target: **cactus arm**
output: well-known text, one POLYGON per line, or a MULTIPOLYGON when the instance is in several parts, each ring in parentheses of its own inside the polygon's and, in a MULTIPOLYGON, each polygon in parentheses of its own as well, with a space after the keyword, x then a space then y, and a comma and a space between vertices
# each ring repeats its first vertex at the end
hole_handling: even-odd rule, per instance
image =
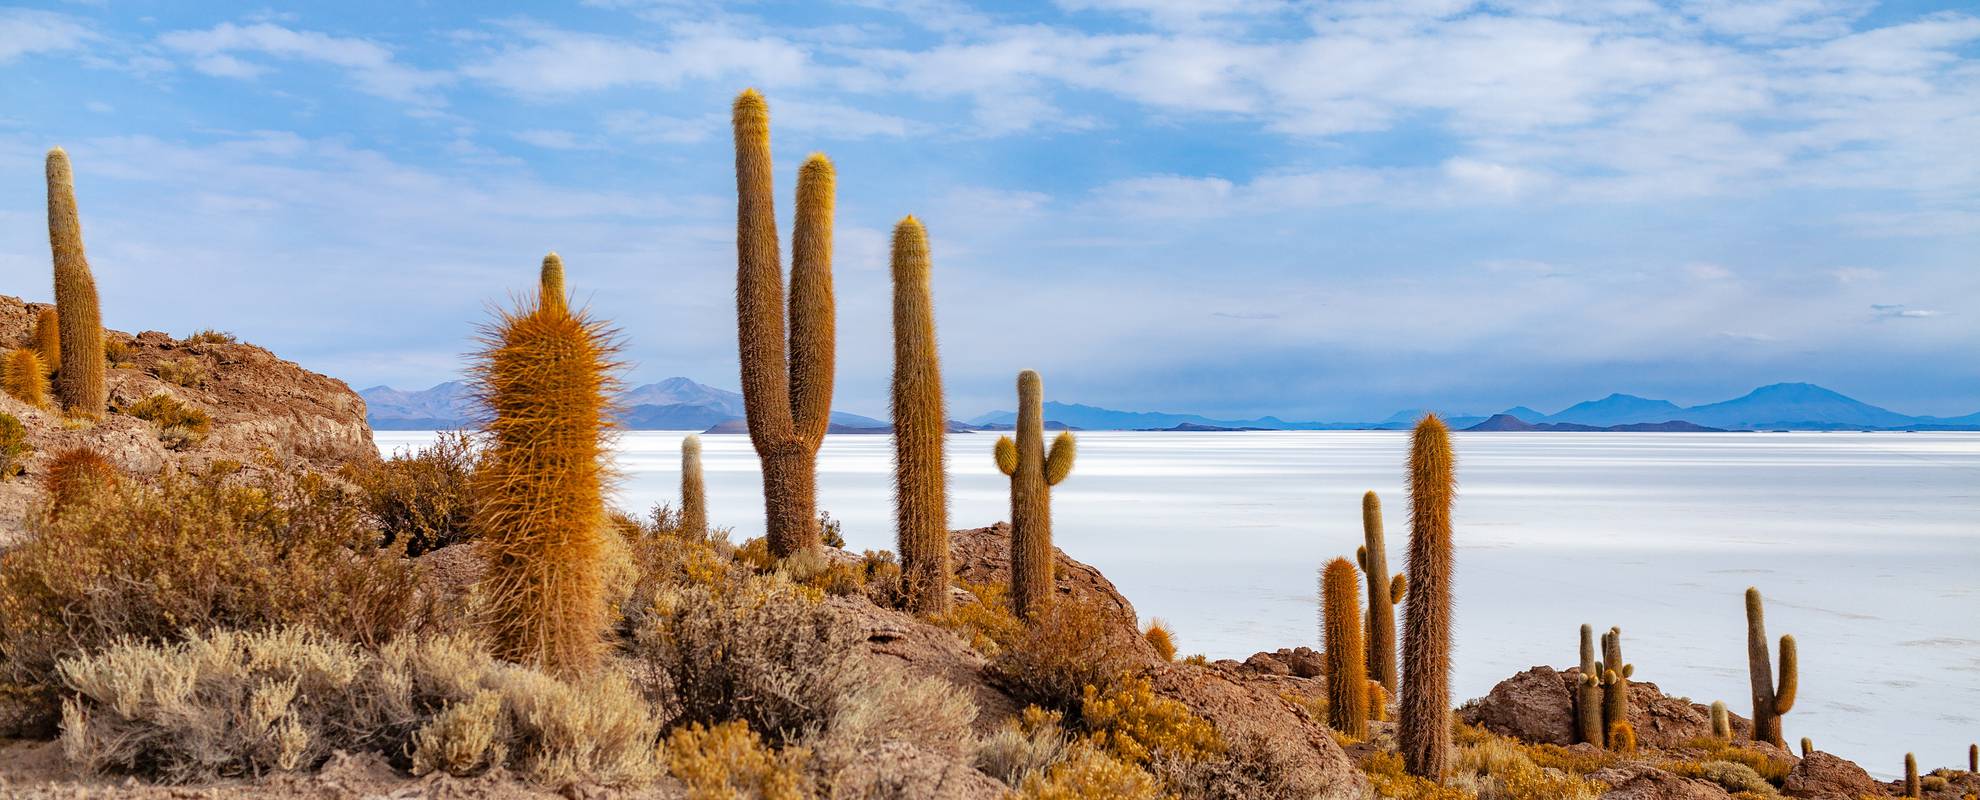
POLYGON ((796 435, 809 447, 815 450, 829 427, 835 364, 835 304, 831 271, 835 193, 834 165, 822 154, 813 153, 800 169, 793 236, 789 307, 789 380, 791 412, 796 435))
POLYGON ((1367 550, 1365 546, 1358 546, 1356 553, 1356 563, 1361 570, 1366 573, 1368 568, 1367 555, 1367 550))
POLYGON ((1403 601, 1408 589, 1408 582, 1406 574, 1398 573, 1392 577, 1390 585, 1390 598, 1392 603, 1397 603, 1403 601))
POLYGON ((748 428, 759 455, 788 447, 796 441, 792 419, 785 332, 785 299, 774 203, 768 105, 754 88, 742 92, 734 102, 732 120, 736 153, 738 278, 737 285, 738 332, 741 378, 748 428))
POLYGON ((1000 436, 995 444, 994 451, 995 462, 1000 472, 1006 476, 1012 476, 1017 468, 1018 457, 1016 444, 1010 436, 1000 436))
POLYGON ((1774 713, 1780 714, 1788 713, 1792 708, 1796 699, 1798 688, 1798 656, 1796 643, 1792 635, 1783 635, 1780 641, 1779 685, 1774 695, 1774 713))
POLYGON ((1064 480, 1072 470, 1076 454, 1075 438, 1069 431, 1060 433, 1054 440, 1049 448, 1045 461, 1045 478, 1047 486, 1055 486, 1064 480))
POLYGON ((564 266, 559 255, 551 251, 542 260, 540 270, 540 303, 542 308, 561 310, 567 307, 564 266))

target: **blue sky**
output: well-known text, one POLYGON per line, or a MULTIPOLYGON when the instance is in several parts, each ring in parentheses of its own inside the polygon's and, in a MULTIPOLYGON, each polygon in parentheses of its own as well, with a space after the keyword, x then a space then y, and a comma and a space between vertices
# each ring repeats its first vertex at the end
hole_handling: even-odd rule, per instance
POLYGON ((1761 383, 1806 379, 1907 413, 1965 414, 1980 403, 1980 14, 1962 3, 1584 0, 1333 2, 1094 0, 999 4, 939 0, 725 3, 601 0, 570 6, 352 2, 298 7, 105 0, 0 8, 0 269, 7 293, 49 298, 41 156, 56 143, 73 153, 89 249, 112 327, 186 332, 216 326, 354 384, 418 387, 454 377, 487 306, 529 286, 544 251, 564 254, 574 290, 624 330, 635 382, 679 374, 734 387, 733 187, 726 107, 739 88, 757 85, 770 99, 784 213, 799 159, 823 150, 839 165, 840 408, 883 412, 890 358, 885 243, 892 222, 913 212, 930 228, 945 374, 956 416, 1010 406, 1015 371, 1041 369, 1051 398, 1133 409, 1333 419, 1381 418, 1404 406, 1483 412, 1522 403, 1547 411, 1616 390, 1691 403, 1725 399, 1761 383))

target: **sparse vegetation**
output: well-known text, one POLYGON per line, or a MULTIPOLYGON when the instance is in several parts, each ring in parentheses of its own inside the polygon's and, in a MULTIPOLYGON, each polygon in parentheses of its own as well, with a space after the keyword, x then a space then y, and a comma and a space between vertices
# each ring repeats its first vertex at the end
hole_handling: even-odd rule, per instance
POLYGON ((706 727, 696 722, 674 730, 667 738, 665 750, 669 772, 688 787, 690 800, 729 800, 733 798, 759 798, 763 800, 800 800, 814 796, 813 780, 804 771, 810 752, 799 745, 772 751, 744 722, 738 720, 706 727))
POLYGON ((480 499, 474 485, 475 472, 484 457, 484 448, 467 431, 442 432, 431 445, 409 453, 396 453, 376 465, 345 467, 344 476, 362 489, 370 514, 383 535, 382 545, 403 547, 409 555, 417 556, 429 551, 472 540, 474 533, 473 523, 480 499))
POLYGON ((188 356, 179 358, 159 361, 154 368, 154 373, 160 380, 186 387, 197 387, 202 385, 209 379, 209 371, 205 360, 196 356, 188 356))
POLYGON ((211 417, 203 410, 163 392, 150 396, 121 410, 124 414, 148 421, 157 427, 160 440, 170 449, 178 450, 194 447, 204 441, 211 429, 211 417))
POLYGON ((189 335, 183 340, 183 344, 194 345, 207 345, 234 344, 238 343, 238 339, 234 334, 209 328, 197 331, 189 335))
POLYGON ((27 441, 27 432, 25 426, 14 416, 0 412, 0 478, 11 478, 20 474, 23 470, 23 461, 34 452, 33 447, 27 441))
POLYGON ((991 658, 988 669, 995 680, 1021 702, 1077 715, 1087 687, 1103 692, 1111 691, 1134 666, 1131 657, 1099 610, 1078 600, 1064 599, 1047 605, 991 658))

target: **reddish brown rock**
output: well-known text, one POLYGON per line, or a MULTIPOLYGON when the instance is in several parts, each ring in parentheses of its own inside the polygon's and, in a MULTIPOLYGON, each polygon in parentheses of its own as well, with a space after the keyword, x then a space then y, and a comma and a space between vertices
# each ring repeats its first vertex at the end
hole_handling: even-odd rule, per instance
POLYGON ((1547 666, 1537 666, 1498 683, 1487 696, 1460 709, 1459 715, 1465 722, 1530 743, 1569 745, 1575 743, 1575 726, 1570 689, 1562 674, 1547 666))
POLYGON ((1251 670, 1265 674, 1294 676, 1304 678, 1320 677, 1324 675, 1324 655, 1306 646, 1293 648, 1282 648, 1274 652, 1259 652, 1248 658, 1244 663, 1251 670))
POLYGON ((1321 789, 1315 797, 1360 797, 1368 789, 1365 775, 1353 764, 1335 741, 1324 721, 1314 718, 1280 695, 1272 681, 1250 681, 1241 673, 1181 665, 1165 665, 1155 670, 1150 678, 1157 694, 1179 701, 1212 724, 1227 743, 1265 738, 1293 746, 1276 748, 1277 768, 1288 775, 1288 784, 1321 789))
POLYGON ((1642 763, 1632 763, 1597 771, 1587 776, 1611 787, 1609 791, 1600 796, 1600 800, 1729 800, 1730 794, 1717 784, 1702 780, 1685 778, 1642 763))
MULTIPOLYGON (((1630 720, 1640 746, 1652 748, 1676 748, 1693 739, 1712 735, 1709 705, 1695 703, 1685 698, 1666 696, 1654 682, 1632 681, 1630 685, 1630 720)), ((1743 739, 1751 736, 1751 721, 1734 713, 1729 715, 1735 739, 1743 739)), ((1579 680, 1578 667, 1557 672, 1565 692, 1571 693, 1579 680)))
POLYGON ((1825 752, 1816 751, 1798 762, 1782 782, 1782 790, 1787 796, 1812 800, 1855 800, 1867 796, 1879 796, 1883 794, 1883 786, 1856 764, 1825 752))

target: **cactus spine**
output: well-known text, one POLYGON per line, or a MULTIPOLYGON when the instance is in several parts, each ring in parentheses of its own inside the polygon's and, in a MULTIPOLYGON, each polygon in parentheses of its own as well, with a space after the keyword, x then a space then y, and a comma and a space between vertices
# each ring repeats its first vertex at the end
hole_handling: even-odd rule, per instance
POLYGON ((1790 634, 1780 638, 1780 668, 1777 686, 1770 658, 1770 645, 1765 628, 1763 598, 1757 587, 1749 587, 1745 594, 1750 679, 1753 703, 1753 739, 1785 748, 1780 717, 1792 709, 1798 688, 1798 662, 1795 639, 1790 634))
POLYGON ((893 315, 895 350, 891 408, 895 443, 897 547, 901 557, 903 589, 909 611, 932 617, 949 609, 951 573, 948 533, 945 442, 947 426, 930 286, 930 262, 925 229, 911 214, 896 226, 892 243, 893 315))
POLYGON ((24 347, 9 351, 6 356, 4 366, 0 368, 0 381, 4 382, 4 392, 22 403, 39 408, 45 406, 48 399, 49 385, 48 374, 38 353, 33 349, 24 347))
POLYGON ((1042 382, 1037 372, 1027 369, 1018 375, 1019 408, 1015 442, 1009 437, 1000 437, 994 448, 999 470, 1011 477, 1012 567, 1011 599, 1015 613, 1026 620, 1049 601, 1054 591, 1050 490, 1069 474, 1075 457, 1075 442, 1070 432, 1062 432, 1047 451, 1043 443, 1042 382))
POLYGON ((835 179, 832 164, 821 154, 813 154, 799 170, 789 300, 786 305, 773 197, 768 106, 753 88, 740 94, 732 107, 738 194, 737 271, 738 340, 747 425, 762 466, 768 546, 777 558, 817 550, 823 542, 815 505, 815 455, 828 428, 834 375, 835 315, 831 273, 832 227, 835 179))
POLYGON ((1369 699, 1369 683, 1360 628, 1361 615, 1355 567, 1344 558, 1336 558, 1325 566, 1322 577, 1322 614, 1330 727, 1357 740, 1368 737, 1369 699))
POLYGON ((1600 745, 1604 742, 1605 730, 1602 705, 1602 672, 1597 661, 1592 626, 1585 624, 1580 627, 1579 676, 1575 698, 1576 734, 1579 741, 1600 745))
POLYGON ((565 284, 564 266, 559 255, 551 251, 542 260, 539 279, 540 301, 542 308, 564 307, 568 305, 565 284))
POLYGON ((708 530, 705 490, 701 460, 701 441, 697 435, 689 435, 683 439, 681 447, 681 489, 682 503, 680 526, 683 534, 692 538, 704 538, 708 530))
POLYGON ((1434 415, 1428 415, 1415 427, 1408 461, 1411 526, 1407 566, 1409 589, 1405 606, 1403 674, 1399 745, 1407 771, 1414 775, 1441 783, 1448 773, 1451 742, 1449 678, 1453 547, 1451 514, 1455 491, 1455 462, 1446 425, 1434 415))
POLYGON ((56 308, 51 306, 42 308, 37 317, 34 332, 35 346, 42 360, 44 367, 51 375, 59 371, 61 360, 61 349, 59 323, 59 315, 56 308))
POLYGON ((598 665, 611 616, 604 578, 609 555, 604 490, 608 478, 607 419, 618 383, 613 376, 615 343, 602 325, 562 306, 543 306, 537 298, 523 300, 519 309, 501 313, 482 335, 484 346, 472 371, 482 399, 493 414, 485 427, 492 443, 486 463, 475 472, 476 489, 483 499, 475 521, 482 534, 486 572, 477 590, 498 655, 566 676, 584 675, 598 665))
POLYGON ((58 147, 48 152, 46 164, 47 200, 50 241, 53 257, 56 304, 59 310, 60 351, 69 354, 68 368, 61 371, 55 389, 62 408, 71 414, 99 419, 107 410, 107 390, 105 381, 104 336, 96 287, 86 258, 70 163, 65 151, 58 147))
POLYGON ((1905 757, 1904 798, 1918 798, 1922 796, 1920 779, 1915 754, 1907 753, 1905 757))
POLYGON ((1368 597, 1366 658, 1367 670, 1392 694, 1398 684, 1394 613, 1394 604, 1399 598, 1391 594, 1392 584, 1388 569, 1380 499, 1374 491, 1367 491, 1362 498, 1362 511, 1365 545, 1357 551, 1357 557, 1366 576, 1368 597))
POLYGON ((1723 741, 1732 741, 1732 732, 1728 708, 1723 701, 1714 701, 1711 707, 1711 723, 1714 738, 1723 741))
POLYGON ((1619 726, 1628 730, 1630 743, 1627 749, 1634 750, 1633 727, 1628 720, 1629 678, 1633 676, 1634 666, 1623 662, 1620 643, 1621 633, 1619 628, 1613 626, 1602 638, 1604 661, 1598 668, 1603 672, 1603 719, 1609 733, 1608 748, 1614 750, 1625 750, 1616 740, 1615 733, 1619 726))

